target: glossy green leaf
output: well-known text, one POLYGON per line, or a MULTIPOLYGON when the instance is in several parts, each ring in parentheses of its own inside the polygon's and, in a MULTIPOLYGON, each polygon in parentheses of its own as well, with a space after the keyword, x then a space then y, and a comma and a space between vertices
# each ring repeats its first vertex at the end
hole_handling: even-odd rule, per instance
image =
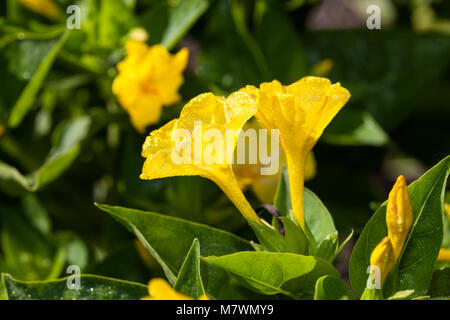
POLYGON ((291 202, 289 184, 288 171, 283 166, 280 176, 280 180, 278 184, 276 193, 274 199, 274 205, 278 210, 282 216, 288 216, 291 209, 291 202))
MULTIPOLYGON (((331 215, 319 198, 310 190, 306 188, 304 190, 304 196, 305 220, 308 228, 307 232, 313 237, 309 240, 311 254, 316 254, 322 245, 322 248, 320 257, 328 259, 337 255, 339 251, 338 249, 337 232, 331 215)), ((289 179, 287 170, 283 167, 274 201, 275 206, 283 216, 291 216, 291 203, 289 185, 289 179)))
POLYGON ((267 225, 254 222, 250 220, 248 221, 259 241, 263 249, 270 252, 286 252, 302 254, 306 254, 308 249, 308 243, 305 235, 298 225, 292 221, 289 217, 280 217, 285 229, 285 235, 281 234, 277 226, 275 227, 271 227, 267 225))
MULTIPOLYGON (((317 196, 309 189, 305 188, 304 195, 305 220, 308 227, 314 237, 315 241, 319 247, 323 240, 336 231, 332 217, 328 210, 317 196)), ((289 216, 289 212, 291 209, 291 205, 288 174, 287 170, 283 168, 275 197, 274 204, 283 216, 289 216)))
POLYGON ((261 293, 267 295, 283 294, 295 299, 312 299, 316 281, 320 276, 329 275, 340 276, 332 265, 319 258, 289 253, 259 252, 240 252, 234 254, 217 257, 206 257, 201 259, 210 264, 221 267, 229 272, 244 285, 248 286, 261 293))
MULTIPOLYGON (((201 255, 204 256, 229 254, 241 251, 249 251, 254 250, 249 242, 230 233, 204 225, 173 217, 155 213, 126 208, 97 204, 100 209, 108 213, 135 234, 151 254, 161 265, 170 283, 174 284, 185 257, 194 239, 197 238, 201 244, 201 255)), ((239 298, 240 294, 230 285, 223 285, 229 280, 229 276, 218 268, 209 268, 205 265, 202 269, 202 277, 207 294, 211 297, 216 298, 239 298)))
POLYGON ((332 262, 334 259, 337 253, 337 249, 339 244, 338 241, 338 235, 337 231, 333 233, 332 233, 325 238, 320 245, 317 250, 316 255, 330 262, 332 262))
POLYGON ((44 281, 20 281, 13 278, 7 274, 2 274, 2 278, 6 288, 9 300, 136 300, 148 295, 146 286, 141 284, 121 280, 91 275, 80 275, 80 290, 69 289, 68 285, 73 283, 71 277, 56 280, 44 281))
POLYGON ((314 237, 314 239, 318 246, 330 235, 337 231, 336 230, 331 214, 319 198, 309 189, 305 188, 304 193, 304 207, 305 221, 309 229, 314 237))
MULTIPOLYGON (((410 196, 414 212, 414 220, 403 250, 396 267, 388 278, 384 288, 384 296, 389 296, 395 292, 405 290, 414 290, 414 297, 425 295, 428 289, 442 240, 443 226, 443 200, 446 183, 450 167, 450 156, 440 162, 417 180, 408 186, 410 196)), ((354 248, 350 262, 350 278, 353 290, 360 296, 366 285, 370 254, 378 243, 387 235, 387 229, 385 221, 386 201, 374 214, 362 232, 354 248)))
POLYGON ((354 296, 349 287, 340 279, 334 276, 327 276, 320 277, 317 281, 315 287, 314 300, 355 300, 354 296))
POLYGON ((162 40, 162 44, 169 49, 173 48, 176 44, 184 35, 200 16, 205 12, 209 5, 209 0, 180 0, 178 4, 170 10, 169 14, 169 18, 168 25, 163 36, 162 40))
POLYGON ((402 290, 404 291, 399 291, 395 293, 392 296, 388 297, 388 300, 407 300, 411 298, 414 293, 414 290, 402 290))
POLYGON ((193 298, 197 299, 205 293, 201 277, 200 266, 200 244, 198 239, 194 239, 191 247, 179 271, 178 276, 174 285, 175 290, 193 298))
POLYGON ((53 47, 46 56, 23 91, 20 96, 13 108, 10 115, 9 122, 9 127, 17 127, 25 116, 31 107, 38 92, 42 85, 42 84, 51 68, 53 63, 68 37, 71 32, 67 31, 64 34, 53 47))

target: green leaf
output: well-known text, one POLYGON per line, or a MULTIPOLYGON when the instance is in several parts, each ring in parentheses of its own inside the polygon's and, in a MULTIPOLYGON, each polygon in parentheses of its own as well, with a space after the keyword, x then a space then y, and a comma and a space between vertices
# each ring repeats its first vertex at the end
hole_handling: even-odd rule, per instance
POLYGON ((200 268, 200 244, 198 239, 194 239, 191 247, 188 253, 178 274, 178 276, 174 285, 174 289, 179 292, 194 298, 197 299, 201 296, 206 294, 203 285, 201 277, 200 268))
POLYGON ((360 145, 379 146, 385 145, 389 140, 388 136, 372 116, 367 112, 358 111, 344 108, 333 120, 329 127, 325 131, 322 139, 328 143, 340 145, 351 145, 356 146, 360 145))
POLYGON ((289 15, 286 14, 278 4, 274 5, 266 1, 260 1, 255 6, 255 22, 256 26, 255 35, 257 42, 263 53, 266 62, 270 71, 271 78, 264 80, 270 81, 275 78, 286 85, 294 82, 306 75, 307 65, 305 51, 302 45, 294 24, 289 15))
POLYGON ((406 300, 410 299, 414 292, 414 290, 402 290, 404 291, 399 291, 397 292, 393 295, 389 297, 388 296, 388 300, 406 300))
MULTIPOLYGON (((173 217, 155 213, 126 208, 97 204, 100 209, 108 213, 135 234, 151 254, 161 265, 170 283, 174 284, 184 261, 184 257, 190 249, 190 245, 196 237, 201 244, 201 255, 204 256, 229 254, 241 251, 251 251, 252 247, 249 242, 230 233, 204 225, 173 217)), ((202 268, 202 276, 207 294, 213 298, 238 298, 242 295, 232 287, 225 284, 230 277, 219 269, 206 266, 202 268)))
POLYGON ((7 291, 9 300, 136 300, 148 295, 146 286, 136 283, 92 275, 80 275, 80 290, 68 289, 68 281, 70 277, 56 280, 44 281, 20 281, 13 278, 7 274, 2 274, 2 279, 7 291))
POLYGON ((50 218, 46 209, 36 195, 31 193, 27 193, 22 199, 22 204, 25 214, 29 220, 32 225, 44 235, 48 235, 51 231, 52 225, 50 218))
MULTIPOLYGON (((328 260, 335 257, 339 252, 338 247, 337 235, 338 235, 331 215, 319 198, 310 190, 306 188, 304 190, 304 208, 305 219, 307 227, 307 232, 311 235, 313 239, 309 239, 310 245, 310 254, 316 254, 322 245, 322 249, 319 256, 328 260)), ((273 205, 277 208, 282 216, 291 216, 291 204, 288 171, 283 167, 273 205)))
POLYGON ((229 272, 243 284, 263 294, 268 295, 283 294, 295 299, 312 299, 314 292, 314 287, 317 279, 322 276, 327 275, 333 275, 339 277, 339 275, 332 265, 319 258, 289 253, 259 252, 240 252, 234 254, 217 257, 205 257, 200 259, 210 264, 223 268, 229 272))
POLYGON ((282 216, 288 216, 291 209, 291 202, 289 184, 288 171, 283 167, 281 171, 280 180, 278 184, 277 189, 274 200, 274 205, 278 210, 282 216))
POLYGON ((16 195, 21 193, 25 190, 29 189, 32 182, 31 182, 29 178, 21 174, 16 168, 9 165, 1 161, 0 162, 0 189, 4 192, 10 195, 16 195))
POLYGON ((318 247, 320 247, 321 243, 328 237, 332 234, 336 232, 336 229, 331 214, 319 198, 309 189, 305 188, 304 193, 304 207, 305 221, 308 227, 311 232, 318 247))
POLYGON ((338 233, 337 231, 333 233, 332 233, 325 238, 320 245, 317 250, 316 255, 330 262, 332 262, 336 256, 338 251, 338 233))
POLYGON ((0 242, 2 251, 4 255, 4 259, 9 271, 16 277, 25 280, 30 280, 45 279, 48 275, 50 271, 53 258, 53 251, 50 245, 43 235, 31 227, 20 214, 13 214, 9 213, 3 215, 3 222, 0 242))
POLYGON ((39 170, 33 174, 35 182, 36 183, 30 187, 35 190, 41 188, 57 178, 69 167, 78 155, 81 141, 85 139, 89 131, 91 120, 87 115, 73 119, 71 119, 64 128, 59 139, 59 143, 51 150, 46 160, 39 170))
MULTIPOLYGON (((442 240, 443 226, 443 202, 445 188, 450 166, 450 155, 425 173, 421 178, 409 185, 408 189, 414 212, 413 224, 405 243, 403 252, 396 267, 384 285, 385 296, 389 296, 398 291, 409 290, 414 290, 414 297, 425 295, 428 289, 442 240)), ((387 229, 385 221, 386 201, 374 214, 362 232, 354 248, 350 262, 350 278, 353 290, 360 296, 364 290, 368 275, 366 271, 369 265, 370 254, 378 243, 387 235, 387 229)))
POLYGON ((277 226, 274 228, 263 223, 261 224, 248 220, 249 224, 255 233, 263 249, 270 252, 286 252, 302 254, 306 254, 308 249, 308 243, 305 235, 299 226, 288 217, 281 217, 281 220, 285 228, 285 235, 281 234, 277 226))
POLYGON ((434 272, 432 278, 429 289, 428 294, 432 299, 436 297, 450 299, 450 268, 443 268, 434 272))
POLYGON ((50 151, 46 159, 39 169, 28 175, 23 175, 15 168, 0 161, 0 188, 9 194, 19 194, 24 191, 35 191, 39 190, 60 176, 73 162, 78 155, 80 150, 80 143, 88 134, 91 121, 88 116, 84 116, 69 120, 62 130, 61 136, 58 142, 50 151))
POLYGON ((355 300, 354 296, 349 287, 340 279, 334 276, 327 276, 320 277, 317 281, 315 287, 314 300, 355 300))
POLYGON ((137 25, 137 22, 133 13, 133 10, 122 1, 101 0, 100 9, 98 12, 98 28, 99 42, 100 46, 108 48, 113 48, 119 45, 120 38, 126 34, 129 30, 137 25))
POLYGON ((40 65, 37 69, 32 78, 23 91, 20 96, 13 108, 10 115, 9 122, 9 127, 17 127, 25 116, 31 107, 38 92, 53 63, 68 37, 71 32, 67 31, 60 37, 59 41, 53 46, 40 65))
POLYGON ((169 18, 168 25, 163 36, 162 40, 162 44, 168 49, 173 48, 189 29, 207 9, 209 5, 209 0, 180 0, 178 4, 170 10, 169 14, 169 18))
POLYGON ((51 240, 54 245, 58 248, 64 250, 67 264, 72 265, 77 265, 82 270, 86 267, 88 263, 89 255, 88 248, 83 239, 74 232, 70 231, 57 231, 53 236, 51 240))

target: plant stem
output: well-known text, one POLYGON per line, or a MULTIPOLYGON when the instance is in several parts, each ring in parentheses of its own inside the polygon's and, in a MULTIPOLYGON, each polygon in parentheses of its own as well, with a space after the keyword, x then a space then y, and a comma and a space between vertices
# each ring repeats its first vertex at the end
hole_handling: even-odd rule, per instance
POLYGON ((306 157, 302 154, 293 156, 295 155, 288 153, 286 154, 288 170, 291 200, 293 213, 303 231, 305 231, 304 204, 304 177, 305 163, 306 157))
POLYGON ((222 171, 220 175, 216 174, 212 177, 209 178, 215 182, 232 202, 244 217, 244 218, 252 220, 260 224, 260 220, 259 218, 245 197, 241 189, 238 184, 233 172, 231 168, 225 169, 227 170, 222 171))

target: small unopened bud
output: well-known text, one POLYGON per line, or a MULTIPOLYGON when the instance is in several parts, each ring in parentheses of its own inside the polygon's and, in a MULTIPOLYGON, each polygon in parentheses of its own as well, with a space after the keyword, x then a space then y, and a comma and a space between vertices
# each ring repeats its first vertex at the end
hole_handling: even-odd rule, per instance
POLYGON ((372 252, 370 259, 370 272, 372 275, 372 269, 374 272, 378 271, 380 276, 380 282, 381 286, 383 285, 385 280, 387 276, 392 270, 395 264, 395 258, 394 254, 393 247, 389 238, 385 237, 375 248, 372 252))
POLYGON ((129 34, 131 40, 143 42, 146 42, 149 38, 149 36, 146 30, 142 28, 135 28, 131 30, 129 34))
POLYGON ((407 188, 405 179, 403 176, 399 176, 389 195, 386 211, 386 221, 388 232, 388 236, 392 244, 395 256, 397 260, 401 252, 408 233, 411 227, 413 219, 413 210, 407 188))

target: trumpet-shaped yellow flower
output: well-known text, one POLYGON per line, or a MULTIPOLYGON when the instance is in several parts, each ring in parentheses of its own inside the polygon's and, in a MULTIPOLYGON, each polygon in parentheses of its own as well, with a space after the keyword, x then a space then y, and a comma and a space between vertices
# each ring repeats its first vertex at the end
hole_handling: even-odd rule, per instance
POLYGON ((231 94, 228 98, 217 97, 211 93, 202 94, 194 98, 186 104, 182 110, 179 118, 171 121, 148 136, 143 146, 142 156, 146 158, 140 177, 142 179, 152 179, 176 176, 188 176, 197 175, 210 179, 218 185, 239 210, 245 218, 259 221, 258 217, 244 196, 235 177, 232 167, 232 159, 238 136, 246 121, 254 115, 256 111, 255 103, 248 94, 241 92, 231 94))
POLYGON ((252 86, 245 87, 242 91, 249 93, 257 102, 258 110, 255 116, 267 129, 278 129, 281 144, 286 154, 289 176, 292 205, 293 212, 300 226, 304 229, 305 225, 304 217, 303 196, 305 168, 305 163, 308 155, 320 137, 323 131, 339 110, 343 107, 350 97, 350 93, 338 83, 332 84, 328 79, 317 77, 305 77, 288 86, 284 86, 279 82, 275 80, 269 83, 262 83, 259 89, 252 86))
POLYGON ((188 51, 185 47, 173 56, 161 45, 147 46, 144 42, 130 40, 126 44, 126 49, 128 54, 127 58, 118 65, 119 73, 115 79, 113 85, 113 91, 118 97, 121 104, 130 115, 131 121, 135 128, 140 132, 144 132, 146 126, 155 123, 159 120, 163 106, 171 105, 179 101, 180 97, 177 91, 183 82, 183 78, 182 73, 187 65, 188 57, 188 51))
POLYGON ((375 267, 379 267, 380 277, 380 283, 382 287, 386 278, 391 271, 394 267, 396 261, 392 244, 389 238, 385 237, 375 248, 372 252, 370 259, 370 273, 376 272, 375 267))
POLYGON ((51 19, 55 19, 57 17, 61 14, 61 10, 60 9, 53 1, 49 0, 19 0, 21 4, 22 4, 31 10, 39 14, 51 19))
MULTIPOLYGON (((165 280, 161 278, 156 278, 149 281, 148 286, 148 290, 149 296, 143 298, 140 300, 194 300, 192 297, 185 295, 174 290, 170 284, 165 280)), ((201 300, 211 300, 205 294, 198 299, 201 300)))
POLYGON ((398 258, 401 252, 408 233, 411 227, 414 215, 412 206, 406 184, 406 180, 403 176, 399 176, 389 195, 386 211, 386 221, 388 232, 388 236, 392 244, 396 260, 398 258))
MULTIPOLYGON (((259 157, 260 153, 260 142, 258 137, 255 143, 255 148, 254 152, 258 155, 256 163, 246 163, 242 164, 237 161, 233 164, 233 169, 237 179, 243 191, 250 188, 259 200, 263 203, 272 203, 274 199, 279 181, 282 168, 286 166, 286 157, 282 149, 279 150, 278 157, 277 159, 272 158, 271 161, 278 161, 278 169, 274 174, 268 175, 261 173, 261 169, 268 166, 264 165, 264 161, 259 157)), ((316 162, 312 151, 307 158, 305 168, 305 181, 312 179, 316 174, 316 162)), ((251 120, 244 125, 244 130, 251 129, 258 130, 262 129, 257 120, 251 120)), ((270 139, 275 139, 275 137, 269 137, 267 140, 267 149, 270 154, 271 152, 271 146, 270 139)), ((248 154, 251 150, 251 147, 245 148, 246 154, 246 159, 250 159, 248 154)))

